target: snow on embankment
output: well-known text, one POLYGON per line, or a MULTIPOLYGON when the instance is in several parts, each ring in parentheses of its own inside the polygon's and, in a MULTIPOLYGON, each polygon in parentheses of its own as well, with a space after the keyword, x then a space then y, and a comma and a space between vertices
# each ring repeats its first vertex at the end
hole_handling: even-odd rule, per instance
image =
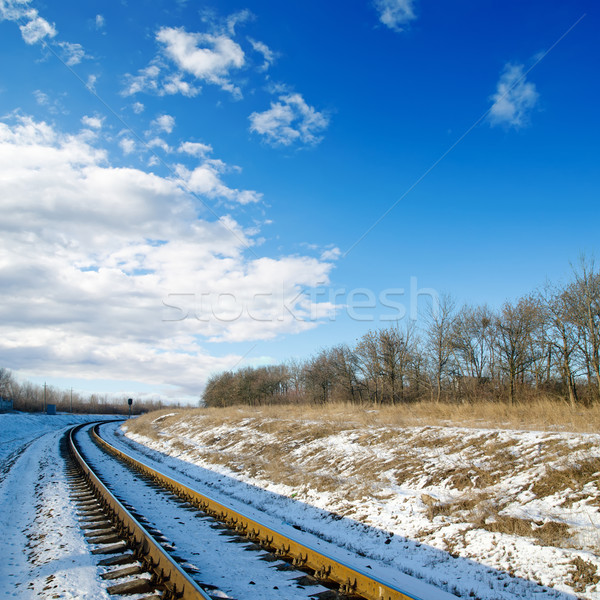
MULTIPOLYGON (((302 420, 282 411, 279 418, 248 412, 205 413, 198 411, 154 413, 127 424, 126 436, 161 452, 217 473, 222 477, 209 483, 231 493, 236 481, 254 485, 282 497, 281 503, 265 500, 262 508, 273 513, 280 511, 287 521, 368 557, 441 584, 458 595, 486 598, 515 597, 531 597, 531 581, 554 589, 533 588, 544 597, 599 599, 600 493, 600 435, 445 427, 394 427, 357 425, 348 420, 302 420)), ((248 497, 248 504, 261 502, 248 497)))

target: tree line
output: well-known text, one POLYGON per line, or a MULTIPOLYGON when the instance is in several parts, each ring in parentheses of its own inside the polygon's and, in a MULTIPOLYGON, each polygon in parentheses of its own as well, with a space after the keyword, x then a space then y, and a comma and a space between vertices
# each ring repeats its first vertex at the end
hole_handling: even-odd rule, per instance
POLYGON ((466 305, 459 307, 449 295, 442 295, 438 302, 432 303, 420 326, 414 322, 368 331, 352 345, 342 344, 323 349, 307 359, 274 366, 248 367, 211 376, 202 397, 205 406, 221 407, 238 404, 308 403, 349 402, 353 403, 394 404, 421 401, 443 402, 500 401, 511 403, 537 398, 563 400, 572 405, 590 405, 600 400, 600 274, 593 260, 582 257, 568 282, 563 285, 547 284, 538 290, 493 310, 486 305, 466 305))
MULTIPOLYGON (((5 400, 13 400, 13 410, 27 412, 42 412, 48 404, 56 406, 57 411, 90 414, 129 414, 128 398, 124 396, 120 398, 111 397, 107 395, 92 394, 86 395, 70 390, 61 390, 52 386, 35 384, 28 382, 18 382, 10 370, 5 368, 0 368, 0 397, 5 400)), ((159 400, 135 399, 132 405, 132 414, 140 414, 154 410, 158 410, 168 405, 159 400)), ((168 404, 169 407, 178 405, 168 404)))

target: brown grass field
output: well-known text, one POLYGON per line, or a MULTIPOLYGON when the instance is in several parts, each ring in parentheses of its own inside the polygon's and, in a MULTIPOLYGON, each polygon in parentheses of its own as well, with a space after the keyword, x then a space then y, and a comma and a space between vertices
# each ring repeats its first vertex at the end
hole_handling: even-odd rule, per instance
MULTIPOLYGON (((244 405, 222 408, 175 409, 179 415, 192 417, 201 415, 206 422, 215 424, 232 418, 236 419, 261 416, 266 419, 299 419, 320 421, 325 426, 337 427, 352 423, 353 427, 362 425, 407 427, 416 426, 446 426, 588 433, 600 433, 600 404, 589 407, 582 406, 573 408, 566 403, 551 401, 537 400, 511 406, 507 404, 490 402, 455 404, 425 402, 401 405, 375 407, 371 405, 361 406, 352 404, 302 405, 277 405, 254 407, 244 405)), ((165 409, 161 411, 150 413, 139 420, 138 427, 162 414, 173 412, 173 410, 165 409)))

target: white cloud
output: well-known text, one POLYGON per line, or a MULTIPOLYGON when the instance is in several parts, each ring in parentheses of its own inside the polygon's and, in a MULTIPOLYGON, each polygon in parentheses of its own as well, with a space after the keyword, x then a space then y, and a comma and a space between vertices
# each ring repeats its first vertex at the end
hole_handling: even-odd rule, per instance
POLYGON ((230 71, 241 68, 245 61, 244 53, 241 47, 230 38, 223 34, 217 35, 202 33, 190 33, 181 28, 162 27, 158 32, 156 36, 157 41, 164 45, 164 55, 172 60, 182 72, 189 74, 202 81, 217 85, 237 96, 241 95, 240 89, 233 85, 229 79, 230 71))
POLYGON ((332 261, 339 259, 341 255, 341 250, 337 247, 333 247, 328 249, 327 249, 321 253, 321 260, 332 261))
POLYGON ((329 118, 325 113, 317 111, 306 103, 301 95, 297 94, 281 95, 277 103, 272 102, 269 110, 260 113, 256 112, 251 114, 249 118, 251 123, 250 130, 264 136, 267 141, 273 145, 283 145, 287 146, 295 143, 310 144, 316 144, 322 140, 321 132, 328 126, 329 118))
MULTIPOLYGON (((106 151, 91 144, 89 136, 63 134, 47 124, 23 117, 0 124, 0 195, 3 199, 3 217, 0 221, 0 364, 12 369, 34 372, 38 375, 148 382, 197 397, 210 371, 232 367, 241 356, 211 357, 206 340, 250 342, 305 330, 318 324, 311 316, 327 310, 301 290, 327 282, 332 263, 307 256, 249 257, 247 247, 255 244, 251 234, 230 217, 211 221, 198 218, 199 203, 175 181, 136 169, 111 167, 106 151)), ((217 190, 223 164, 215 160, 200 167, 217 175, 203 189, 233 195, 235 191, 217 190)), ((200 184, 201 174, 191 170, 190 177, 200 184)))
POLYGON ((156 64, 153 63, 143 69, 139 70, 137 75, 134 76, 129 74, 126 75, 127 85, 123 92, 124 95, 132 95, 142 91, 159 92, 159 86, 158 81, 160 73, 160 67, 156 64))
MULTIPOLYGON (((47 37, 54 37, 57 33, 56 28, 47 21, 41 17, 37 16, 31 16, 31 20, 24 25, 20 26, 21 33, 23 38, 26 43, 32 45, 42 40, 47 37)), ((31 11, 34 12, 37 14, 37 11, 31 11)))
POLYGON ((47 105, 50 103, 48 95, 40 90, 34 90, 33 94, 34 94, 37 103, 42 106, 47 105))
POLYGON ((95 23, 96 29, 103 29, 105 25, 105 19, 103 15, 99 14, 97 14, 95 18, 95 23))
MULTIPOLYGON (((0 21, 4 20, 13 21, 19 24, 19 28, 23 39, 27 44, 32 45, 43 41, 47 38, 53 38, 57 35, 57 31, 54 25, 39 15, 37 10, 30 7, 32 0, 0 0, 0 21)), ((85 52, 81 44, 66 42, 59 42, 55 44, 58 47, 64 61, 68 66, 72 66, 82 61, 86 56, 85 52)))
POLYGON ((136 102, 132 105, 132 108, 135 114, 139 114, 143 112, 145 109, 144 103, 136 102))
POLYGON ((120 139, 119 144, 124 154, 127 155, 132 153, 135 151, 136 145, 134 140, 128 137, 124 137, 120 139))
POLYGON ((236 170, 234 167, 229 167, 222 161, 215 159, 206 159, 201 165, 191 170, 181 165, 177 166, 177 174, 185 183, 188 189, 193 192, 211 199, 222 199, 244 205, 259 202, 262 198, 262 194, 251 190, 242 190, 231 188, 224 184, 221 178, 221 174, 227 171, 236 170))
POLYGON ((186 97, 194 97, 201 92, 201 87, 195 86, 189 82, 184 80, 182 73, 171 73, 166 76, 162 84, 161 93, 169 95, 181 94, 186 97))
POLYGON ((178 150, 178 151, 184 153, 194 156, 202 158, 208 154, 212 153, 213 149, 212 146, 206 144, 194 142, 182 142, 178 150))
POLYGON ((51 98, 45 93, 40 90, 34 90, 33 94, 35 98, 38 105, 45 107, 48 112, 52 114, 68 114, 68 112, 63 105, 59 98, 51 98))
POLYGON ((95 85, 98 78, 96 75, 90 74, 88 77, 86 85, 91 91, 95 91, 95 85))
POLYGON ((534 84, 526 81, 523 65, 507 63, 497 85, 496 93, 491 98, 493 103, 489 113, 489 121, 492 126, 501 125, 517 128, 521 128, 529 124, 530 114, 538 102, 539 95, 534 84))
POLYGON ((391 29, 398 32, 403 31, 410 22, 416 18, 414 10, 414 0, 375 0, 375 6, 379 14, 380 21, 385 25, 391 29))
POLYGON ((62 50, 63 58, 68 66, 72 66, 81 62, 86 56, 85 51, 81 45, 77 43, 59 42, 58 45, 62 50))
POLYGON ((253 38, 248 38, 248 40, 251 44, 254 50, 262 55, 264 59, 264 62, 260 70, 266 71, 272 65, 275 60, 276 56, 274 52, 265 44, 262 42, 251 39, 253 38))
POLYGON ((175 126, 175 119, 172 115, 165 114, 161 115, 152 121, 151 124, 160 130, 167 133, 171 133, 175 126))
POLYGON ((139 70, 137 75, 128 74, 125 76, 126 86, 122 93, 123 95, 128 96, 141 92, 154 93, 160 96, 169 95, 174 95, 179 93, 187 97, 194 97, 201 91, 201 87, 195 86, 183 79, 183 74, 179 72, 169 72, 167 67, 160 59, 154 59, 151 64, 143 69, 139 70))
POLYGON ((103 122, 104 118, 96 117, 84 116, 81 120, 84 125, 93 129, 101 129, 103 122))
POLYGON ((230 35, 235 35, 235 28, 238 23, 244 23, 254 18, 252 12, 247 9, 243 9, 227 17, 226 21, 227 25, 227 29, 230 35))
MULTIPOLYGON (((236 25, 252 17, 250 11, 241 11, 229 17, 224 25, 219 26, 212 24, 213 33, 188 32, 182 27, 163 27, 158 30, 155 38, 159 46, 159 53, 153 58, 148 66, 139 70, 136 75, 126 74, 123 95, 131 95, 141 92, 152 93, 160 96, 180 94, 187 97, 196 97, 202 90, 200 83, 216 85, 239 99, 242 95, 240 88, 231 81, 233 74, 244 67, 246 62, 244 52, 240 45, 232 39, 236 25)), ((265 68, 273 59, 274 55, 267 46, 259 42, 253 42, 256 51, 261 52, 265 58, 265 68)))
POLYGON ((157 136, 147 141, 147 145, 151 148, 157 147, 162 149, 166 153, 171 153, 172 149, 163 139, 157 136))

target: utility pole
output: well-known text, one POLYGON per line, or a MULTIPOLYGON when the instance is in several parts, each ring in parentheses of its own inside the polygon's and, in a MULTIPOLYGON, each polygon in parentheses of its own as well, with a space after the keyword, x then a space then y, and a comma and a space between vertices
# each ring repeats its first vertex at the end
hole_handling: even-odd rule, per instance
POLYGON ((72 414, 73 410, 73 389, 71 386, 70 395, 70 411, 72 414))

